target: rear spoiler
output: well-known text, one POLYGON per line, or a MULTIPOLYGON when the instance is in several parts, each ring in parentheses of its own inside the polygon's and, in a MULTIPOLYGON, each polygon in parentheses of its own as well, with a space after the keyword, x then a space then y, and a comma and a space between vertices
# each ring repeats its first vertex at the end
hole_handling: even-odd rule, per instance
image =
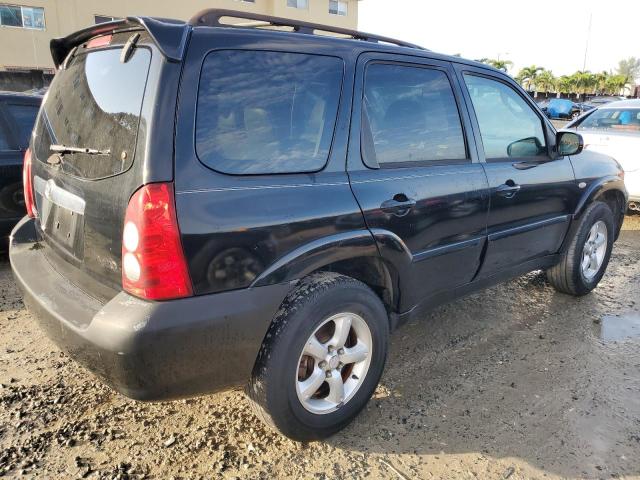
POLYGON ((72 49, 94 37, 103 34, 142 28, 148 32, 162 53, 169 61, 180 62, 183 57, 189 33, 192 27, 180 21, 147 17, 127 17, 126 19, 94 25, 61 38, 52 39, 50 43, 51 54, 56 68, 60 66, 72 49))

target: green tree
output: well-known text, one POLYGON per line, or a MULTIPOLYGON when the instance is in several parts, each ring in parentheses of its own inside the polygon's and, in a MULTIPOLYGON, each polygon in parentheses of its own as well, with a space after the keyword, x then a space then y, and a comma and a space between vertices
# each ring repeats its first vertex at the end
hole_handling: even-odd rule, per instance
POLYGON ((616 74, 626 77, 626 83, 635 83, 636 79, 640 78, 640 58, 632 57, 627 58, 619 61, 616 74))
POLYGON ((592 73, 588 71, 579 71, 571 75, 572 84, 573 88, 572 91, 576 94, 576 98, 580 98, 580 95, 585 95, 588 93, 593 93, 597 85, 597 80, 596 76, 592 73))
POLYGON ((564 75, 556 79, 555 88, 557 92, 557 96, 560 97, 561 93, 568 94, 572 93, 573 89, 573 82, 571 76, 564 75))
POLYGON ((535 81, 536 89, 545 92, 551 92, 555 90, 556 79, 552 72, 548 70, 544 70, 540 72, 535 81))
POLYGON ((513 62, 506 60, 484 58, 479 60, 482 62, 489 65, 497 69, 507 72, 509 68, 513 65, 513 62))
POLYGON ((605 92, 612 95, 620 95, 628 83, 628 76, 620 74, 615 75, 609 75, 606 81, 605 86, 605 92))
POLYGON ((536 80, 540 72, 544 71, 544 67, 538 67, 533 65, 531 66, 522 68, 516 77, 516 79, 525 89, 529 91, 534 90, 534 96, 537 96, 536 85, 536 80))

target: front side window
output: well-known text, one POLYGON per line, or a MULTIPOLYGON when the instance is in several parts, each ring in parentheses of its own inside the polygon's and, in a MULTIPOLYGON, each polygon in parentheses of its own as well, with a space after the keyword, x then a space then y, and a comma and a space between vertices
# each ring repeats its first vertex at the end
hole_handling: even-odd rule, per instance
POLYGON ((485 156, 488 160, 516 157, 532 157, 547 155, 546 143, 540 118, 521 96, 516 93, 512 88, 501 82, 484 77, 469 74, 465 74, 464 79, 471 98, 480 130, 485 156))
POLYGON ((302 9, 307 9, 308 7, 308 0, 287 0, 287 6, 290 7, 302 9))
POLYGON ((12 5, 0 5, 0 25, 14 27, 44 30, 45 28, 45 17, 43 8, 12 5))
POLYGON ((625 131, 634 132, 640 134, 640 108, 602 108, 594 111, 585 118, 581 119, 576 125, 579 130, 602 129, 614 131, 625 131))
POLYGON ((261 174, 311 172, 321 170, 327 161, 332 140, 340 96, 343 72, 343 61, 334 57, 281 52, 228 50, 211 52, 205 59, 201 73, 197 108, 196 131, 196 153, 204 164, 222 173, 235 174, 261 174))
POLYGON ((343 0, 329 0, 329 13, 334 15, 345 16, 348 14, 348 2, 343 0))
POLYGON ((34 105, 8 104, 7 106, 7 110, 18 134, 19 147, 27 147, 35 122, 38 113, 39 107, 34 105))
POLYGON ((390 64, 382 64, 374 63, 366 68, 363 107, 362 135, 361 139, 363 159, 368 166, 388 166, 411 162, 459 161, 467 159, 464 137, 459 114, 451 85, 447 76, 443 71, 433 69, 390 64))

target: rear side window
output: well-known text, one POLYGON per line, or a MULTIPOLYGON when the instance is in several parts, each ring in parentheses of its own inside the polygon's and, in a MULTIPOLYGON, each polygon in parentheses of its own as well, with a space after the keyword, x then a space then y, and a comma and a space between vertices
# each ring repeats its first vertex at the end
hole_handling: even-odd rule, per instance
POLYGON ((9 139, 7 130, 1 118, 0 119, 0 151, 6 150, 10 150, 9 143, 9 139))
POLYGON ((581 120, 575 125, 580 129, 609 129, 615 131, 627 131, 640 133, 640 109, 610 108, 602 108, 596 110, 585 118, 581 120))
POLYGON ((196 135, 196 152, 201 161, 209 167, 226 174, 269 174, 319 171, 326 164, 333 136, 341 90, 343 71, 343 61, 333 57, 293 53, 258 51, 229 51, 214 51, 207 55, 202 68, 197 106, 196 135))
POLYGON ((7 109, 18 135, 19 147, 26 148, 28 145, 31 134, 39 108, 39 106, 19 104, 8 104, 7 109))
POLYGON ((379 165, 383 167, 416 162, 445 162, 466 160, 467 154, 461 122, 452 88, 447 76, 443 71, 427 68, 388 64, 372 64, 367 67, 365 77, 362 142, 362 152, 365 163, 372 167, 379 165))

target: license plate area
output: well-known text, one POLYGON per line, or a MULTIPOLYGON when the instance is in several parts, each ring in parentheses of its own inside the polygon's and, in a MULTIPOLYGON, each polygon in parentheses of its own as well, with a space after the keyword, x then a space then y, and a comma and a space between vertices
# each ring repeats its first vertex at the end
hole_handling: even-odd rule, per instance
POLYGON ((34 180, 34 185, 36 205, 40 221, 40 227, 46 240, 74 257, 82 262, 84 255, 84 215, 85 203, 82 198, 60 187, 51 179, 47 181, 36 176, 34 180))

